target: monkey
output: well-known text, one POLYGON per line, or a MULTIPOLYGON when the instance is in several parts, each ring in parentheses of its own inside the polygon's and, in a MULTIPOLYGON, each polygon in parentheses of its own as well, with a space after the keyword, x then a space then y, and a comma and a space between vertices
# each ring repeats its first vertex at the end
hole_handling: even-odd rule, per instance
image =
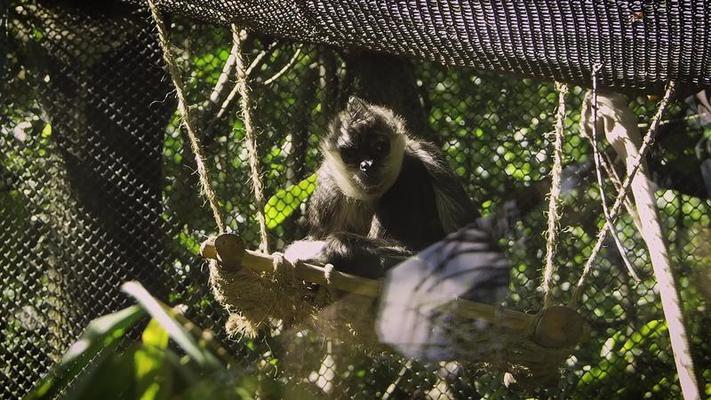
POLYGON ((427 247, 476 219, 478 213, 455 173, 449 166, 442 152, 435 145, 414 137, 408 132, 404 120, 388 108, 372 104, 356 97, 350 97, 344 110, 334 116, 320 145, 323 160, 317 172, 317 186, 308 203, 306 215, 308 237, 288 245, 283 258, 293 263, 304 260, 330 263, 339 271, 377 279, 401 257, 407 257, 427 247))
MULTIPOLYGON (((309 200, 306 213, 308 236, 287 246, 283 257, 292 263, 308 260, 331 264, 339 271, 374 279, 384 279, 376 326, 380 340, 406 355, 414 355, 426 361, 441 361, 456 353, 441 351, 439 344, 451 339, 437 330, 430 336, 417 336, 417 344, 403 346, 400 341, 413 338, 411 332, 390 326, 393 321, 417 333, 439 327, 443 320, 433 312, 405 321, 391 315, 412 315, 407 305, 420 305, 429 290, 452 291, 446 301, 459 297, 494 303, 500 301, 507 288, 509 279, 509 265, 503 253, 499 251, 492 236, 496 224, 480 217, 455 172, 451 169, 439 147, 410 135, 402 118, 389 109, 351 97, 344 109, 333 118, 320 145, 323 160, 317 172, 317 185, 309 200), (403 259, 416 254, 417 258, 403 259)), ((440 370, 445 372, 436 388, 449 387, 445 379, 455 381, 461 373, 460 364, 443 362, 440 370)))

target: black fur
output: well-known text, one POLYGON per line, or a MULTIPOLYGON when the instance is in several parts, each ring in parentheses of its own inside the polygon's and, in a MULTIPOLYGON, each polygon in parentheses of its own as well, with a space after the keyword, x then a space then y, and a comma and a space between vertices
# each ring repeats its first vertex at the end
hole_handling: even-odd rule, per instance
POLYGON ((336 117, 330 126, 330 132, 323 142, 323 150, 335 154, 331 159, 327 157, 319 170, 317 187, 310 200, 308 211, 309 239, 323 241, 325 245, 317 260, 331 263, 340 271, 371 277, 379 277, 398 260, 395 256, 406 256, 418 252, 475 219, 475 209, 455 175, 436 146, 407 136, 401 120, 385 108, 372 106, 359 100, 351 100, 347 109, 336 117), (388 168, 400 168, 400 172, 390 187, 382 193, 359 199, 345 193, 356 190, 362 185, 364 194, 372 181, 363 176, 364 171, 352 167, 352 153, 345 157, 340 154, 344 148, 355 149, 356 153, 372 162, 373 170, 366 172, 381 178, 388 172, 388 168), (386 159, 374 156, 367 149, 367 141, 377 140, 384 136, 391 143, 388 149, 391 157, 398 151, 403 152, 401 165, 389 165, 386 159), (336 174, 352 174, 354 180, 347 191, 339 185, 336 174))

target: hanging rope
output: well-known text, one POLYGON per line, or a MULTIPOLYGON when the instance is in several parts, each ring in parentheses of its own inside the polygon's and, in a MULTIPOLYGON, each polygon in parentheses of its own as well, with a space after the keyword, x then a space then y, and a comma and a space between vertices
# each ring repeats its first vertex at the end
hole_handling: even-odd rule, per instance
POLYGON ((180 115, 187 132, 192 150, 194 154, 201 187, 201 193, 207 200, 220 233, 225 233, 225 224, 219 209, 217 197, 210 183, 208 175, 209 175, 202 146, 196 132, 193 113, 188 106, 184 93, 184 85, 180 71, 175 61, 175 56, 170 46, 167 30, 156 6, 153 0, 148 0, 151 13, 157 27, 159 37, 159 41, 167 67, 170 76, 174 85, 178 102, 178 111, 180 115))
MULTIPOLYGON (((607 228, 608 228, 615 244, 628 272, 636 282, 640 279, 631 263, 626 255, 626 251, 615 231, 614 224, 610 215, 605 194, 601 170, 602 158, 598 149, 597 139, 598 115, 599 106, 598 102, 597 83, 598 72, 602 69, 602 64, 597 64, 593 66, 592 85, 592 130, 589 138, 593 151, 593 157, 595 166, 596 176, 603 214, 605 218, 607 228)), ((585 124, 584 118, 581 117, 581 124, 585 124)))
MULTIPOLYGON (((625 179, 610 212, 610 220, 614 223, 622 206, 630 188, 631 183, 641 164, 645 158, 656 133, 663 114, 675 89, 675 81, 668 82, 664 96, 660 102, 649 129, 644 138, 638 154, 633 163, 633 167, 625 179)), ((582 294, 582 291, 591 270, 593 263, 603 244, 609 229, 607 220, 604 227, 598 232, 597 239, 590 256, 587 261, 580 278, 576 285, 569 306, 572 308, 576 308, 582 294)), ((593 121, 594 125, 598 121, 593 121)))
POLYGON ((558 92, 558 108, 556 116, 556 124, 554 133, 555 137, 553 149, 553 161, 551 189, 549 194, 548 217, 546 252, 546 260, 543 275, 543 280, 542 287, 544 294, 544 308, 553 305, 552 286, 553 275, 555 271, 554 261, 555 253, 555 246, 557 238, 557 229, 559 218, 558 208, 561 189, 562 161, 564 129, 565 111, 565 97, 568 92, 568 87, 564 84, 556 82, 555 86, 558 92))
POLYGON ((251 179, 260 231, 260 250, 265 253, 269 253, 269 247, 266 220, 264 212, 265 199, 260 167, 256 137, 252 120, 251 111, 252 107, 248 84, 247 69, 242 54, 242 48, 244 32, 240 30, 234 23, 231 27, 233 39, 233 48, 236 61, 237 83, 236 87, 240 96, 240 104, 245 130, 245 136, 248 153, 251 179))

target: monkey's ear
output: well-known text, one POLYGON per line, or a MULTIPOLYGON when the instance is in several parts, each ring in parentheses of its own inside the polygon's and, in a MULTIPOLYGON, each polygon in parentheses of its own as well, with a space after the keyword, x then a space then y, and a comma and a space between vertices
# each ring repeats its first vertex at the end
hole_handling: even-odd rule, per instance
POLYGON ((362 99, 356 96, 350 96, 347 103, 347 110, 352 111, 350 112, 359 111, 364 109, 367 107, 368 103, 362 99))

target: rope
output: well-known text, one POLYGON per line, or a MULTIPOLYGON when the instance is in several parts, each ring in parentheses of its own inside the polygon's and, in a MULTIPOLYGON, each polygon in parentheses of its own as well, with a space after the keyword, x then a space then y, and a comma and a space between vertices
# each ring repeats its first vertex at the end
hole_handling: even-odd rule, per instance
POLYGON ((178 102, 178 111, 181 117, 182 122, 186 129, 192 150, 194 154, 201 187, 201 193, 207 200, 220 233, 225 233, 225 224, 219 209, 217 197, 211 185, 208 177, 209 173, 205 161, 205 157, 200 140, 197 136, 196 126, 194 122, 194 115, 188 106, 184 93, 184 85, 180 71, 175 61, 175 56, 171 48, 166 28, 158 10, 153 0, 148 0, 151 13, 158 29, 159 41, 161 47, 168 71, 174 85, 178 102))
MULTIPOLYGON (((620 209, 626 197, 633 179, 646 155, 654 138, 663 114, 675 89, 675 81, 669 81, 666 88, 665 94, 660 102, 649 129, 644 138, 637 157, 634 161, 632 170, 628 174, 624 181, 613 206, 610 212, 610 220, 614 223, 618 215, 620 209)), ((600 250, 609 230, 607 220, 604 227, 598 233, 597 240, 580 278, 576 286, 569 304, 570 308, 576 308, 582 294, 582 290, 590 273, 593 262, 600 250)), ((598 121, 593 121, 594 125, 598 121)))
POLYGON ((247 71, 242 54, 242 47, 244 31, 239 30, 236 25, 232 25, 232 40, 234 44, 235 54, 235 58, 237 61, 237 89, 240 99, 240 107, 242 110, 242 119, 244 122, 244 131, 249 159, 249 167, 255 204, 257 207, 257 220, 259 223, 259 238, 260 240, 259 249, 265 253, 269 253, 269 237, 267 234, 267 221, 264 215, 264 188, 261 177, 262 173, 259 164, 259 154, 257 148, 257 140, 252 123, 252 101, 249 95, 249 87, 247 84, 247 71))
MULTIPOLYGON (((611 235, 626 268, 635 281, 640 281, 640 279, 628 258, 625 250, 615 230, 613 222, 610 215, 605 194, 601 170, 601 165, 603 161, 598 149, 597 138, 598 134, 597 130, 598 124, 598 112, 597 73, 602 69, 602 64, 597 64, 593 67, 592 84, 592 108, 593 112, 592 119, 593 122, 591 135, 589 137, 593 151, 593 157, 595 165, 596 176, 603 214, 611 235)), ((581 118, 581 124, 585 123, 584 118, 581 118)))
POLYGON ((233 47, 236 59, 237 85, 238 92, 240 96, 240 103, 245 131, 246 145, 248 152, 251 179, 257 211, 257 218, 260 230, 260 250, 265 253, 269 253, 269 243, 264 212, 265 199, 263 185, 261 179, 261 174, 256 137, 252 121, 251 110, 252 105, 247 82, 246 66, 242 54, 243 34, 234 23, 231 27, 233 38, 233 47))
POLYGON ((565 97, 568 92, 568 87, 564 84, 556 82, 556 88, 559 92, 558 101, 558 109, 556 115, 555 137, 553 149, 553 161, 551 189, 549 194, 548 217, 546 252, 546 259, 543 274, 543 280, 542 287, 544 294, 544 307, 548 307, 552 305, 553 299, 551 290, 553 277, 555 270, 554 262, 557 227, 559 219, 558 207, 561 189, 562 161, 565 111, 565 97))

